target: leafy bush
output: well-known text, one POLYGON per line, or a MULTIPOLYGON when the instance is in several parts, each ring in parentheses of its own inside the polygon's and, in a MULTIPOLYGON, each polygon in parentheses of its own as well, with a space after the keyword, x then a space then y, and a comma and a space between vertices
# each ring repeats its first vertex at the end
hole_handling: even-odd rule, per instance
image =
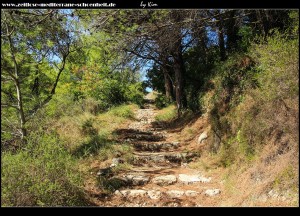
POLYGON ((80 102, 82 107, 82 110, 86 112, 90 112, 90 113, 95 115, 99 113, 100 111, 104 111, 107 107, 107 105, 101 101, 98 101, 93 98, 89 97, 88 97, 84 99, 83 98, 80 102))
POLYGON ((171 103, 170 99, 166 97, 166 96, 162 94, 158 94, 156 98, 155 99, 155 104, 157 108, 161 109, 166 107, 171 104, 171 103))
POLYGON ((119 105, 126 102, 132 102, 141 105, 143 98, 143 91, 142 83, 139 82, 135 83, 127 83, 117 79, 105 79, 98 83, 94 90, 90 92, 87 94, 97 100, 102 102, 103 108, 108 108, 115 105, 119 105))
POLYGON ((299 81, 298 82, 299 72, 299 40, 287 37, 274 31, 273 36, 263 39, 257 44, 253 44, 249 49, 248 57, 256 63, 249 67, 244 67, 243 56, 233 56, 226 61, 223 65, 219 67, 217 76, 214 78, 217 88, 210 100, 214 106, 210 109, 209 121, 214 131, 222 137, 222 144, 219 152, 220 156, 220 161, 223 166, 229 166, 240 159, 245 160, 251 160, 262 144, 272 141, 278 145, 282 145, 282 149, 288 149, 296 145, 299 138, 297 130, 298 121, 299 81))
POLYGON ((1 186, 2 195, 1 204, 3 206, 71 206, 86 205, 83 198, 82 190, 79 186, 81 183, 81 179, 75 167, 75 161, 62 145, 56 135, 48 135, 38 132, 30 135, 27 140, 28 142, 25 149, 19 151, 15 154, 8 152, 2 153, 1 186))
POLYGON ((253 30, 250 26, 243 26, 239 29, 238 34, 239 37, 240 35, 241 39, 238 44, 239 49, 242 51, 247 51, 251 44, 251 42, 253 38, 254 35, 253 30))
POLYGON ((68 94, 56 94, 51 98, 53 99, 49 102, 45 108, 45 111, 49 117, 56 118, 63 116, 68 116, 66 115, 72 116, 77 115, 77 114, 82 112, 82 110, 78 102, 74 102, 73 97, 72 95, 68 94))
POLYGON ((260 87, 259 92, 261 92, 255 96, 259 96, 258 100, 262 100, 265 102, 277 100, 281 100, 295 97, 295 96, 299 95, 299 81, 297 78, 299 75, 299 39, 293 40, 288 40, 283 36, 279 34, 275 31, 274 36, 268 38, 267 43, 261 43, 253 47, 251 53, 259 64, 258 68, 261 72, 257 76, 260 87))
POLYGON ((143 104, 144 90, 142 82, 137 82, 139 83, 130 84, 126 90, 125 93, 127 100, 128 101, 136 104, 140 106, 143 104))
POLYGON ((97 133, 97 128, 96 130, 93 126, 93 119, 87 119, 87 120, 83 122, 81 129, 81 130, 84 136, 85 135, 96 135, 97 133))
POLYGON ((276 33, 275 35, 267 39, 267 44, 261 44, 253 47, 252 53, 259 63, 258 67, 261 72, 258 74, 257 79, 260 87, 250 92, 245 103, 244 107, 240 107, 241 112, 243 110, 243 120, 240 124, 241 130, 245 136, 250 138, 249 142, 256 144, 265 140, 266 134, 281 133, 290 134, 290 137, 294 137, 294 143, 298 139, 297 126, 298 125, 297 118, 299 95, 299 40, 288 40, 276 33))

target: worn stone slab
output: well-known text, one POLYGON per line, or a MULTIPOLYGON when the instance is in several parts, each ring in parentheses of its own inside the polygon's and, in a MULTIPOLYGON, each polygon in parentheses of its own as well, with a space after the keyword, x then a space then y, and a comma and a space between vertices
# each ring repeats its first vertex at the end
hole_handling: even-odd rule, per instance
POLYGON ((151 190, 147 192, 147 196, 148 195, 150 199, 160 199, 161 197, 161 192, 156 190, 151 190))
POLYGON ((205 183, 210 182, 211 180, 211 178, 201 177, 203 176, 197 175, 193 175, 179 174, 178 181, 185 184, 191 184, 200 182, 205 183))
POLYGON ((176 190, 169 190, 171 191, 167 191, 166 193, 169 197, 174 198, 178 198, 184 195, 185 192, 184 191, 176 190))
POLYGON ((166 175, 164 176, 159 176, 152 179, 152 182, 159 185, 163 186, 164 185, 170 185, 176 183, 177 179, 175 175, 166 175))
POLYGON ((213 196, 217 195, 221 193, 221 190, 219 189, 207 189, 205 192, 206 195, 209 196, 213 196))
POLYGON ((128 182, 126 183, 134 186, 139 185, 143 185, 148 183, 150 179, 150 177, 142 174, 126 174, 128 175, 124 175, 125 181, 128 182))
POLYGON ((141 196, 145 196, 147 193, 147 191, 143 190, 134 189, 132 190, 121 190, 120 192, 124 197, 133 198, 139 197, 141 196))
POLYGON ((185 190, 185 195, 189 197, 195 197, 199 195, 199 192, 191 190, 187 190, 186 192, 185 190))

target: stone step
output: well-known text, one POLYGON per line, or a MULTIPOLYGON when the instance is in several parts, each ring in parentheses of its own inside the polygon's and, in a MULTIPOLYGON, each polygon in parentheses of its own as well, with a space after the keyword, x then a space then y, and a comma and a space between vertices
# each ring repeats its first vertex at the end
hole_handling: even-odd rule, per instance
POLYGON ((157 152, 163 150, 170 150, 177 149, 179 146, 179 142, 165 142, 161 143, 134 143, 133 145, 136 150, 143 151, 148 151, 157 152))
POLYGON ((117 177, 118 178, 124 180, 122 181, 126 183, 126 185, 135 186, 139 186, 147 184, 150 180, 150 176, 146 174, 142 173, 128 173, 117 177))
POLYGON ((181 190, 170 190, 166 192, 167 196, 171 198, 178 198, 184 196, 191 197, 195 197, 199 195, 200 193, 196 191, 190 190, 183 191, 181 190))
POLYGON ((211 181, 211 177, 208 178, 200 175, 190 175, 186 174, 172 175, 156 175, 155 171, 151 171, 148 169, 149 172, 143 171, 141 170, 142 169, 134 171, 132 170, 128 173, 118 175, 111 178, 115 181, 122 182, 122 185, 132 186, 136 186, 148 184, 150 182, 157 185, 162 186, 171 185, 176 183, 187 184, 203 183, 207 183, 211 181))
POLYGON ((115 182, 119 182, 120 186, 140 186, 145 185, 150 182, 150 178, 151 180, 151 182, 160 186, 163 186, 175 184, 177 181, 177 177, 174 175, 164 175, 153 177, 152 180, 150 174, 143 173, 139 172, 130 172, 132 173, 121 174, 117 176, 115 176, 107 180, 108 184, 110 182, 108 181, 115 182))
POLYGON ((205 195, 210 196, 215 196, 221 193, 221 190, 219 189, 208 189, 205 191, 205 195))
POLYGON ((179 182, 185 184, 192 184, 201 182, 202 183, 207 183, 211 181, 211 180, 210 176, 209 178, 204 177, 200 175, 191 175, 183 174, 179 174, 178 181, 179 182))
POLYGON ((178 152, 170 153, 143 153, 145 152, 138 154, 136 151, 134 154, 133 160, 133 164, 136 165, 142 165, 148 163, 154 163, 158 164, 167 163, 175 163, 179 164, 182 162, 190 162, 192 158, 196 157, 197 155, 194 153, 176 153, 178 152))
POLYGON ((190 190, 169 190, 165 192, 163 192, 159 190, 153 190, 135 189, 128 189, 124 190, 116 190, 114 194, 116 196, 120 197, 124 197, 130 200, 133 200, 137 198, 144 197, 146 198, 147 197, 151 199, 160 199, 164 197, 169 198, 179 198, 183 196, 190 197, 195 197, 199 195, 200 193, 201 192, 190 190))
POLYGON ((119 135, 128 134, 136 134, 149 135, 153 135, 153 132, 149 131, 146 131, 134 129, 128 128, 130 129, 119 129, 115 131, 115 134, 119 135))
POLYGON ((147 166, 147 164, 145 164, 145 165, 141 167, 142 166, 133 166, 130 170, 130 172, 142 172, 152 174, 154 174, 158 172, 170 169, 177 167, 179 166, 175 164, 170 164, 163 166, 147 166))
POLYGON ((148 141, 152 142, 159 141, 164 141, 166 137, 164 136, 166 135, 160 134, 150 134, 152 135, 144 134, 126 134, 122 136, 122 138, 129 142, 136 141, 148 141))
POLYGON ((166 175, 162 176, 159 176, 152 178, 151 182, 158 185, 163 186, 174 184, 177 182, 177 177, 174 175, 166 175))

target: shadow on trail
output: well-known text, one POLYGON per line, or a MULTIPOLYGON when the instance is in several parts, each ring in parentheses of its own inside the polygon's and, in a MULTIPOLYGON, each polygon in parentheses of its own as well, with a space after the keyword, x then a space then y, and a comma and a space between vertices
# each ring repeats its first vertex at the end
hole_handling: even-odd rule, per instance
POLYGON ((162 135, 152 133, 154 132, 146 131, 142 131, 134 129, 117 129, 112 133, 118 135, 118 139, 121 141, 123 141, 129 139, 132 141, 145 141, 149 142, 164 141, 165 139, 166 138, 162 135))
POLYGON ((100 149, 109 147, 110 146, 116 143, 112 140, 107 139, 107 138, 102 136, 96 135, 97 136, 92 136, 89 140, 78 147, 73 151, 73 155, 74 155, 77 157, 85 157, 91 155, 89 154, 94 154, 98 152, 100 149))
POLYGON ((199 111, 198 113, 184 112, 180 118, 176 118, 170 121, 155 121, 151 123, 153 128, 159 129, 162 130, 168 130, 171 132, 181 132, 181 130, 187 126, 189 126, 193 125, 202 114, 199 111))

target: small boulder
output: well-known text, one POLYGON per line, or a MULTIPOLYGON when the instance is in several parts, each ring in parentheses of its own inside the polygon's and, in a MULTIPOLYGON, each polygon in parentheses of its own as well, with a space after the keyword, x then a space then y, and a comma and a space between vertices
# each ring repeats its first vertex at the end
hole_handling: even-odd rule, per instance
POLYGON ((139 185, 143 185, 149 182, 150 179, 149 176, 148 176, 141 174, 128 174, 123 177, 125 178, 127 183, 134 186, 139 185))
POLYGON ((129 197, 133 197, 133 198, 146 195, 147 193, 147 191, 143 190, 131 190, 128 195, 129 197))
POLYGON ((206 132, 205 132, 201 133, 201 134, 198 139, 198 144, 200 144, 206 139, 207 139, 208 136, 206 132))
POLYGON ((167 175, 163 176, 159 176, 152 179, 152 182, 158 185, 169 185, 174 184, 177 180, 176 176, 174 175, 167 175))
POLYGON ((131 198, 135 198, 137 197, 146 195, 147 191, 143 190, 122 190, 121 192, 120 190, 120 194, 121 194, 125 197, 131 198))
POLYGON ((219 189, 209 189, 205 191, 205 194, 208 196, 213 196, 217 195, 221 193, 221 190, 219 189))
POLYGON ((148 191, 147 193, 151 200, 152 199, 160 199, 161 195, 161 192, 159 191, 153 190, 148 191))
POLYGON ((117 190, 114 192, 115 196, 123 196, 123 194, 118 190, 117 190))
POLYGON ((169 197, 174 198, 178 198, 184 195, 185 192, 184 191, 174 190, 169 190, 171 191, 167 191, 166 193, 169 197))
POLYGON ((111 163, 110 167, 114 167, 120 164, 120 163, 124 163, 124 160, 120 158, 113 158, 112 161, 112 165, 111 163))
POLYGON ((185 190, 185 195, 190 197, 194 197, 198 195, 199 193, 199 192, 191 190, 187 190, 186 192, 185 190))
POLYGON ((191 184, 199 182, 206 183, 211 181, 211 178, 201 177, 203 176, 197 175, 193 175, 179 174, 179 176, 178 181, 184 184, 191 184))
POLYGON ((109 168, 104 168, 99 170, 97 173, 98 176, 102 176, 109 177, 113 175, 113 173, 111 167, 107 167, 109 168))

